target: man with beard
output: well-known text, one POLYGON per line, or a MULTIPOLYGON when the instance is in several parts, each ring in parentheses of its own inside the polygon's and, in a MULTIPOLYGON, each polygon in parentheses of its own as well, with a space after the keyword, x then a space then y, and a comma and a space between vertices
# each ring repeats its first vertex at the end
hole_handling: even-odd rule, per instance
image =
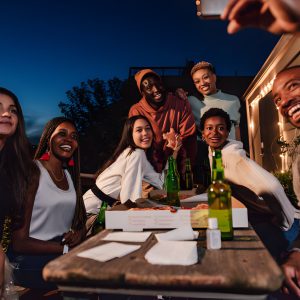
POLYGON ((141 100, 130 108, 129 117, 136 115, 143 115, 147 117, 151 123, 155 134, 155 139, 153 143, 153 151, 152 156, 150 159, 152 164, 157 172, 162 172, 169 156, 172 154, 166 144, 163 138, 163 133, 170 132, 172 127, 176 133, 179 134, 182 140, 182 147, 179 152, 177 157, 178 169, 182 180, 183 178, 185 167, 185 158, 190 158, 193 166, 197 150, 196 139, 196 127, 195 122, 190 105, 187 100, 178 97, 166 91, 162 83, 160 76, 151 69, 145 69, 138 72, 135 76, 138 88, 142 96, 141 100))
MULTIPOLYGON (((272 91, 274 102, 283 117, 295 127, 300 129, 300 66, 296 66, 287 68, 277 74, 274 82, 272 91)), ((282 266, 285 276, 285 280, 283 290, 286 294, 292 293, 300 297, 300 240, 298 236, 298 239, 295 243, 293 248, 286 261, 282 266)), ((293 187, 298 200, 298 205, 300 205, 300 159, 299 146, 293 158, 292 170, 293 176, 293 187)))

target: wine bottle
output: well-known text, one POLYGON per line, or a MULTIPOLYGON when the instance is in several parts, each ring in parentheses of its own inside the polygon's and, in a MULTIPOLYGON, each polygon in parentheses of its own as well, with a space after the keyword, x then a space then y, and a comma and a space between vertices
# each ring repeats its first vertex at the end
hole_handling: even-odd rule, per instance
POLYGON ((222 162, 222 157, 221 150, 213 150, 212 175, 212 184, 209 186, 208 191, 209 218, 217 218, 222 240, 229 240, 233 238, 232 214, 231 193, 231 189, 229 185, 224 180, 224 170, 222 162))

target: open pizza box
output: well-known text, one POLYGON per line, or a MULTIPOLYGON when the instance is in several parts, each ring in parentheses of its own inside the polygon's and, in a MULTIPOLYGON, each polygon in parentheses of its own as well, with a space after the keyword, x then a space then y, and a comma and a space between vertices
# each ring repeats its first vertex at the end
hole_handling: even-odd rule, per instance
MULTIPOLYGON (((180 196, 182 209, 176 209, 168 207, 159 203, 158 199, 158 195, 165 192, 161 191, 152 191, 155 193, 150 194, 150 197, 156 200, 144 199, 139 199, 134 203, 128 200, 126 203, 118 205, 107 211, 105 217, 106 229, 120 229, 126 231, 141 231, 144 229, 170 229, 179 227, 191 223, 193 228, 207 228, 208 211, 207 206, 207 194, 196 195, 195 192, 190 191, 182 191, 180 196), (187 198, 187 192, 189 194, 187 198)), ((233 227, 236 228, 248 228, 248 218, 247 209, 243 204, 233 197, 232 198, 232 205, 233 227)))

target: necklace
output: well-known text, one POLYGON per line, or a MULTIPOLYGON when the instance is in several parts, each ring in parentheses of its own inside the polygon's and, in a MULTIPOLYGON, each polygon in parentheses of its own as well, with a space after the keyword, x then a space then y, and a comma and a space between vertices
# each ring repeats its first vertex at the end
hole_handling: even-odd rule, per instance
POLYGON ((65 176, 65 174, 63 170, 61 170, 62 174, 60 178, 57 178, 53 171, 49 168, 46 169, 51 173, 52 177, 56 180, 54 181, 60 182, 64 180, 65 176))

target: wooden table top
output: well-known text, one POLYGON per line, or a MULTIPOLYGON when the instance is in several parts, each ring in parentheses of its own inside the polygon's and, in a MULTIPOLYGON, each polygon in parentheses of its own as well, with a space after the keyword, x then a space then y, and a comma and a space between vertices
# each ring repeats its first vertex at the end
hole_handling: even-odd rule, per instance
POLYGON ((283 278, 283 274, 253 230, 249 229, 234 230, 234 241, 222 241, 222 250, 206 250, 205 230, 200 230, 200 237, 198 242, 199 256, 199 262, 191 266, 171 266, 151 265, 144 258, 145 253, 157 242, 154 234, 145 242, 139 250, 121 258, 114 259, 104 263, 76 256, 80 252, 107 242, 101 239, 111 231, 105 230, 89 239, 68 253, 48 263, 43 271, 44 278, 61 286, 88 287, 98 287, 106 289, 131 289, 148 291, 152 290, 161 291, 168 290, 196 292, 208 292, 250 294, 260 295, 269 293, 280 288, 283 278))

